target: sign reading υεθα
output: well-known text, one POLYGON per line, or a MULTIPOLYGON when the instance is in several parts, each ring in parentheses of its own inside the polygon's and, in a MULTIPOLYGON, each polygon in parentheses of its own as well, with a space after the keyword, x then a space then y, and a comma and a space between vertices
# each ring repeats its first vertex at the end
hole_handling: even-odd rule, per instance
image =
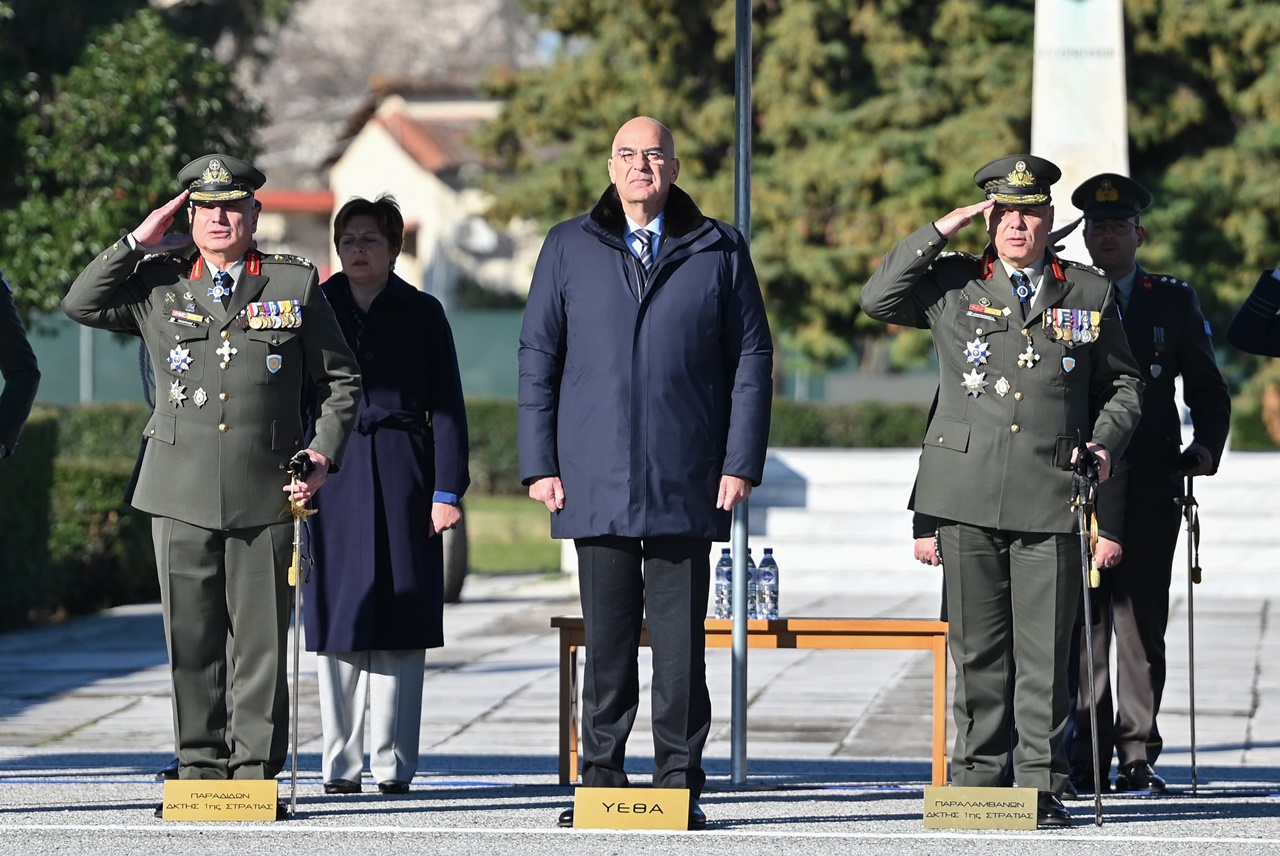
POLYGON ((275 779, 257 780, 176 780, 165 781, 163 811, 163 821, 276 821, 278 784, 275 779))
POLYGON ((1033 788, 926 786, 924 796, 924 826, 933 829, 1036 829, 1038 792, 1033 788))
POLYGON ((582 829, 631 829, 688 830, 689 793, 687 789, 631 788, 600 788, 580 787, 575 790, 574 813, 574 827, 582 829))

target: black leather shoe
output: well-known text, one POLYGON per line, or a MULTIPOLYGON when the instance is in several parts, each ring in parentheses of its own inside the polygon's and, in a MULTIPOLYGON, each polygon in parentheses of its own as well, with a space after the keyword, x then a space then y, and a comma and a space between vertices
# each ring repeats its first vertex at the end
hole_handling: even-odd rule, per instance
POLYGON ((1071 826, 1071 816, 1057 796, 1051 792, 1043 791, 1038 793, 1037 828, 1055 828, 1071 826))
POLYGON ((1146 761, 1137 761, 1124 766, 1119 771, 1116 781, 1116 791, 1148 792, 1154 794, 1167 794, 1167 786, 1163 778, 1156 774, 1151 765, 1146 761))
POLYGON ((388 795, 398 795, 407 794, 411 788, 408 782, 393 780, 388 780, 378 783, 378 788, 381 794, 388 795))
POLYGON ((688 829, 691 831, 698 831, 705 830, 707 823, 707 817, 697 800, 693 800, 690 805, 688 819, 688 829))
POLYGON ((355 794, 361 792, 362 786, 360 782, 340 778, 324 782, 324 794, 355 794))
POLYGON ((178 779, 179 761, 175 756, 165 767, 156 772, 155 777, 157 781, 161 781, 169 779, 178 779))
POLYGON ((574 808, 569 808, 563 811, 562 811, 558 818, 557 823, 558 826, 564 828, 569 828, 573 827, 574 819, 574 808))

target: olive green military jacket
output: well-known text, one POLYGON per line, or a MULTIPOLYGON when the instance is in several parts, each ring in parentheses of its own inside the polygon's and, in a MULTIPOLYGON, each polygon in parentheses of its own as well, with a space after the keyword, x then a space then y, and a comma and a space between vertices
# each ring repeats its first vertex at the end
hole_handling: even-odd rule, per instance
POLYGON ((144 431, 145 447, 132 504, 140 510, 210 529, 224 530, 253 527, 285 520, 287 476, 280 466, 302 448, 301 398, 306 373, 319 385, 315 438, 309 447, 339 465, 354 421, 361 392, 358 366, 320 289, 312 263, 293 256, 262 255, 251 250, 228 308, 210 295, 212 275, 198 254, 191 261, 166 254, 147 256, 121 241, 97 256, 76 279, 62 304, 65 313, 76 322, 97 328, 141 334, 154 365, 157 387, 155 410, 144 431))
POLYGON ((1024 322, 1008 276, 990 248, 983 257, 941 252, 946 242, 931 223, 895 246, 863 288, 861 303, 868 316, 884 322, 932 330, 940 371, 938 401, 924 440, 915 503, 916 511, 935 517, 1012 532, 1074 533, 1076 521, 1068 504, 1071 490, 1071 456, 1079 435, 1108 448, 1114 462, 1121 457, 1139 419, 1143 384, 1115 309, 1111 283, 1097 270, 1047 255, 1042 282, 1024 322))

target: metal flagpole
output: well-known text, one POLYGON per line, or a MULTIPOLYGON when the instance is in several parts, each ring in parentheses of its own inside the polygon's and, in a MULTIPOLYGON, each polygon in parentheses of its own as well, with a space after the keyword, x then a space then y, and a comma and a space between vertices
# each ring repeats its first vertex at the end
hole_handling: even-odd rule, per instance
MULTIPOLYGON (((733 613, 731 707, 731 782, 738 785, 746 783, 747 657, 747 544, 748 501, 734 508, 732 535, 733 574, 731 596, 733 613)), ((750 185, 752 122, 751 95, 752 71, 752 3, 748 0, 736 0, 735 99, 735 218, 737 228, 750 243, 750 185)))

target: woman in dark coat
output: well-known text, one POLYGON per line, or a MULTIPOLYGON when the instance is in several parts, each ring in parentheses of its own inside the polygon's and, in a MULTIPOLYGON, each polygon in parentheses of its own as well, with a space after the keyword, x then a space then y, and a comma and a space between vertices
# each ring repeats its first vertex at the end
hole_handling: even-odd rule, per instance
POLYGON ((425 649, 443 646, 443 556, 441 532, 454 527, 461 517, 459 502, 469 483, 467 425, 454 341, 441 304, 392 273, 403 239, 403 219, 393 198, 384 196, 375 201, 356 198, 342 206, 335 220, 335 243, 344 269, 321 286, 360 365, 364 395, 342 469, 330 474, 311 524, 314 568, 304 584, 306 649, 318 652, 323 739, 323 769, 326 793, 357 793, 361 788, 366 699, 372 712, 370 769, 382 793, 406 793, 417 768, 425 649))

